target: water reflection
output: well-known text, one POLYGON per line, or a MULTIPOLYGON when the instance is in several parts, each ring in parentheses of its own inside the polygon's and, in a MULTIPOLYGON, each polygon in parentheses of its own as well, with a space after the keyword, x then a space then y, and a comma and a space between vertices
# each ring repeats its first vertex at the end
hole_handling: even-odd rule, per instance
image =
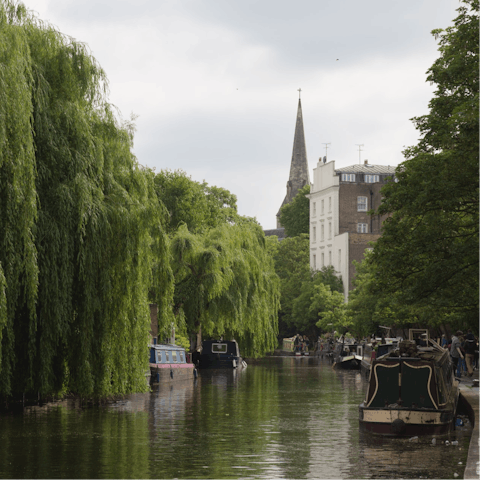
POLYGON ((330 364, 314 358, 284 357, 253 362, 243 371, 202 371, 197 380, 166 387, 158 386, 149 394, 132 395, 100 407, 83 408, 78 401, 68 401, 25 409, 24 415, 0 416, 0 478, 420 478, 453 478, 454 472, 462 476, 466 458, 469 432, 459 428, 449 440, 459 439, 459 447, 446 446, 440 441, 433 447, 430 437, 413 444, 407 440, 381 438, 359 433, 358 406, 364 396, 366 384, 358 371, 333 371, 330 364))

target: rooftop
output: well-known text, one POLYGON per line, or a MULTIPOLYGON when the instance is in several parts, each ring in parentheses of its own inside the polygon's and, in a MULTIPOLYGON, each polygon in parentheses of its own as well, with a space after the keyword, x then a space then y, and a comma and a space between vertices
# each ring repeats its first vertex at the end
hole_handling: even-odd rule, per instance
POLYGON ((378 174, 388 174, 395 175, 396 166, 377 165, 365 164, 361 164, 359 165, 353 165, 345 167, 335 169, 335 172, 344 173, 355 173, 378 174))

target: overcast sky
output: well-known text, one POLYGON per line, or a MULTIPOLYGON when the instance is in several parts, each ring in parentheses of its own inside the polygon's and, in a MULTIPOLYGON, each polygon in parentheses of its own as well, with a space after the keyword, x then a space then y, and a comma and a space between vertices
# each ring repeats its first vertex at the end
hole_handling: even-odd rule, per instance
POLYGON ((140 163, 156 169, 182 169, 194 179, 225 188, 237 195, 239 214, 257 218, 264 229, 275 228, 277 212, 285 195, 291 160, 299 87, 301 91, 306 143, 311 177, 318 158, 325 155, 324 143, 329 143, 328 159, 336 161, 336 168, 359 163, 358 144, 363 144, 361 158, 373 164, 396 165, 401 162, 403 148, 417 143, 418 137, 410 118, 427 113, 433 89, 426 81, 426 71, 438 56, 437 45, 430 30, 449 27, 461 2, 456 0, 82 0, 23 0, 26 6, 64 33, 87 45, 106 72, 110 83, 110 102, 117 106, 126 120, 132 113, 138 116, 134 150, 140 163))

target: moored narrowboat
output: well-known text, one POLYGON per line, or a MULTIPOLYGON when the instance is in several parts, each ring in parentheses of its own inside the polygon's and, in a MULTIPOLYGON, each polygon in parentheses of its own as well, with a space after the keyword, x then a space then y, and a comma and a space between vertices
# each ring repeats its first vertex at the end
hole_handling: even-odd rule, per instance
POLYGON ((362 346, 355 343, 338 342, 335 347, 333 354, 333 358, 334 362, 333 367, 345 369, 360 369, 362 358, 362 346))
POLYGON ((196 363, 199 368, 226 368, 241 369, 246 367, 247 365, 240 355, 238 344, 235 340, 228 341, 224 340, 207 340, 202 342, 202 349, 200 353, 196 355, 196 363))
POLYGON ((173 382, 188 380, 193 380, 196 376, 195 364, 187 362, 187 355, 184 348, 176 345, 168 344, 155 344, 150 346, 150 384, 169 384, 173 382))
POLYGON ((454 429, 459 395, 459 385, 453 374, 452 364, 448 350, 442 348, 434 341, 428 338, 428 330, 411 330, 409 340, 401 341, 397 348, 374 360, 371 367, 368 387, 365 400, 359 407, 359 417, 360 427, 364 430, 376 434, 392 436, 444 435, 454 429), (416 338, 414 334, 419 332, 423 333, 416 338))

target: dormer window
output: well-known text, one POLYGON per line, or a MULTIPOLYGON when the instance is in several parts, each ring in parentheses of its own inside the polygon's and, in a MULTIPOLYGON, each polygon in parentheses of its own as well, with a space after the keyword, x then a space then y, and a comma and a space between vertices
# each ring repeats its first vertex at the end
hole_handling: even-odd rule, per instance
POLYGON ((355 174, 342 174, 342 181, 347 182, 355 182, 355 174))
POLYGON ((365 175, 365 182, 368 183, 375 183, 379 182, 379 175, 365 175))

